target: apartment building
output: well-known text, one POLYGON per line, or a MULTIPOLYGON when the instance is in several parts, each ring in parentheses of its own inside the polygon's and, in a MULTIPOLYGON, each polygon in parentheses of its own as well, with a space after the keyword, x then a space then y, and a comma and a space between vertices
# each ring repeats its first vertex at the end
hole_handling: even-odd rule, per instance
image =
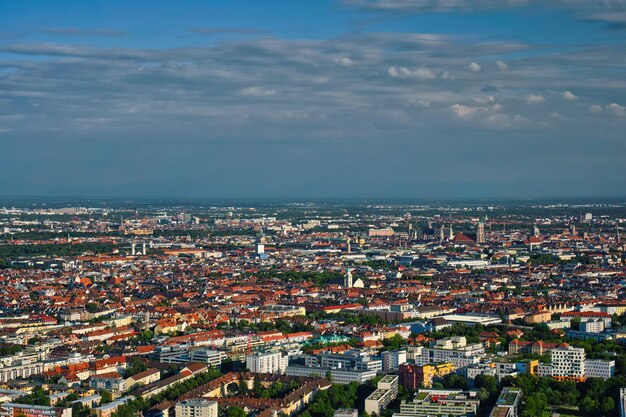
POLYGON ((382 368, 384 372, 390 372, 397 371, 400 365, 407 362, 407 353, 405 349, 400 351, 387 351, 382 353, 382 368))
POLYGON ((521 402, 522 393, 519 388, 505 387, 500 394, 495 406, 490 413, 490 417, 517 417, 519 406, 521 402))
POLYGON ((386 375, 378 382, 376 390, 369 396, 365 400, 364 407, 364 411, 370 415, 374 413, 380 416, 380 412, 386 408, 388 404, 396 398, 398 393, 398 381, 399 379, 397 375, 386 375))
POLYGON ((246 366, 251 372, 256 373, 284 374, 288 364, 288 357, 283 355, 281 352, 276 352, 272 353, 262 353, 246 356, 246 366))
POLYGON ((25 417, 72 417, 72 408, 64 408, 45 406, 10 403, 4 403, 0 405, 0 417, 18 417, 16 416, 25 417))
POLYGON ((5 366, 0 366, 0 382, 7 382, 15 379, 22 378, 29 378, 30 376, 40 374, 44 372, 44 362, 36 362, 34 363, 25 363, 17 365, 5 366))
POLYGON ((218 417, 218 402, 205 399, 190 399, 176 403, 175 410, 175 417, 218 417))

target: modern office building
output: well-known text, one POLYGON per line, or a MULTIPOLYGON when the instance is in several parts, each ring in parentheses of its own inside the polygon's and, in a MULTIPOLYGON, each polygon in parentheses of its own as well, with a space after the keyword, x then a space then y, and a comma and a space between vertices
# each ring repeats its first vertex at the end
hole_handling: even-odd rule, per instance
POLYGON ((585 350, 582 348, 575 348, 565 344, 563 344, 551 351, 551 377, 558 380, 565 380, 584 381, 586 373, 585 370, 585 350))
POLYGON ((613 360, 587 359, 585 362, 585 378, 598 378, 607 379, 613 377, 615 372, 615 361, 613 360))
POLYGON ((399 413, 394 413, 393 417, 401 417, 444 416, 463 416, 472 415, 477 412, 480 402, 477 397, 477 391, 445 390, 421 389, 410 402, 402 401, 399 413))
POLYGON ((358 350, 350 350, 342 354, 337 354, 326 352, 319 355, 319 364, 323 367, 340 368, 352 370, 367 370, 382 371, 382 361, 378 359, 373 359, 366 351, 358 350))
POLYGON ((333 383, 342 384, 348 384, 352 382, 357 382, 361 384, 376 377, 377 373, 375 370, 351 370, 339 368, 319 367, 315 367, 300 365, 289 365, 286 369, 286 375, 289 376, 316 377, 321 378, 330 377, 333 383))
POLYGON ((205 363, 211 367, 217 367, 221 366, 222 361, 227 357, 225 352, 221 351, 214 350, 208 349, 198 349, 190 352, 190 358, 191 362, 196 362, 205 363))

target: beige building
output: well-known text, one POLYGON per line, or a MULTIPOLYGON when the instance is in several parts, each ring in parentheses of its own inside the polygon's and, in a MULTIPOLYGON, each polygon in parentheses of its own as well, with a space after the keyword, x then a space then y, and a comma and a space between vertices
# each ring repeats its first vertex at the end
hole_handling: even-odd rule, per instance
POLYGON ((380 415, 380 412, 386 408, 388 404, 396 398, 398 393, 398 381, 399 379, 397 375, 385 375, 378 383, 377 388, 370 396, 366 398, 364 406, 364 411, 369 414, 373 414, 380 415))
POLYGON ((175 417, 218 417, 218 402, 200 398, 198 399, 191 399, 178 402, 175 407, 175 417))

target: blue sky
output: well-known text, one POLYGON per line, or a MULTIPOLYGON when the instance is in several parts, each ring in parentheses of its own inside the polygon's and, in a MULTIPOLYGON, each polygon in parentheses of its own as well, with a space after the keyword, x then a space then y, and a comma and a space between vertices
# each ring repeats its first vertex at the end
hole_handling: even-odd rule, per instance
POLYGON ((482 197, 623 196, 626 167, 626 2, 621 0, 480 0, 160 1, 3 1, 0 9, 0 195, 230 197, 271 198, 342 197, 461 198, 482 197))

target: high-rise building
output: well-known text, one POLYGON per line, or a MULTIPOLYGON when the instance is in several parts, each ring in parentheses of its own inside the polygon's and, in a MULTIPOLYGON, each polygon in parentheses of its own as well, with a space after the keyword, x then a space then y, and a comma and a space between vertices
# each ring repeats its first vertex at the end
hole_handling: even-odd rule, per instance
POLYGON ((485 243, 485 234, 484 223, 482 222, 478 222, 477 226, 476 241, 477 244, 481 244, 485 243))
POLYGON ((274 352, 272 353, 264 353, 252 355, 246 357, 246 366, 252 373, 258 373, 283 374, 288 364, 288 357, 279 352, 274 352))
POLYGON ((400 351, 387 351, 382 353, 383 365, 383 371, 388 372, 397 371, 399 366, 400 365, 406 363, 407 357, 407 353, 404 349, 400 351))

